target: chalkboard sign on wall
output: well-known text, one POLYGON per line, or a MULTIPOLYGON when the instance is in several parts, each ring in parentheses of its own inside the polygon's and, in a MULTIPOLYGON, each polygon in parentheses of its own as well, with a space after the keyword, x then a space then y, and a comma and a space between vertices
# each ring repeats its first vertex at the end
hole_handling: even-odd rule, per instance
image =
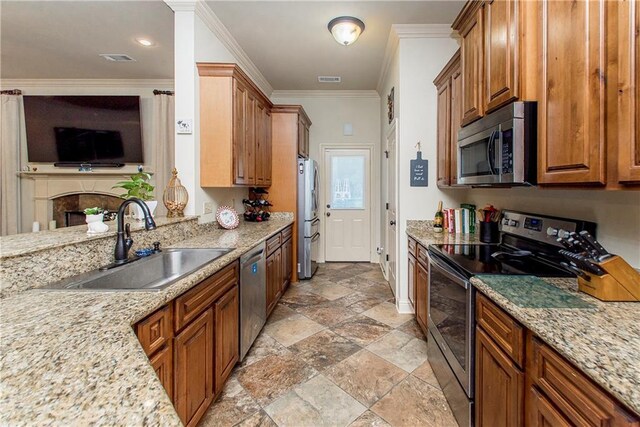
POLYGON ((422 159, 422 155, 421 151, 417 151, 417 158, 410 160, 410 185, 413 187, 428 187, 428 160, 422 159))

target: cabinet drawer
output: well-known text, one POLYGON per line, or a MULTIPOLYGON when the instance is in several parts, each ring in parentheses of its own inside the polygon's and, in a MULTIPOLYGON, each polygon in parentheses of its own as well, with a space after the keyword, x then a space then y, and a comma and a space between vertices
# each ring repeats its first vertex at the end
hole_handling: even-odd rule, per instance
POLYGON ((267 253, 266 255, 268 256, 281 246, 282 241, 281 238, 281 233, 279 233, 274 236, 270 238, 266 241, 266 249, 267 253))
POLYGON ((494 339, 500 348, 502 348, 517 365, 522 368, 524 361, 524 328, 516 321, 482 294, 478 292, 476 302, 476 316, 477 324, 494 339))
POLYGON ((173 330, 171 320, 171 305, 167 305, 158 310, 143 320, 136 324, 135 331, 138 338, 147 356, 152 354, 164 346, 173 336, 173 330))
POLYGON ((199 284, 176 299, 174 308, 175 326, 176 331, 179 330, 194 319, 207 308, 212 305, 215 300, 221 296, 230 288, 238 282, 238 263, 234 262, 217 273, 206 279, 199 284))
POLYGON ((416 255, 416 251, 417 243, 415 240, 410 237, 408 237, 408 252, 415 257, 416 255))
POLYGON ((286 228, 281 232, 281 242, 283 243, 292 236, 293 230, 292 232, 293 228, 294 227, 290 226, 286 228))
POLYGON ((548 346, 535 337, 532 337, 528 344, 531 345, 531 357, 528 361, 527 372, 531 382, 536 385, 573 425, 584 426, 640 426, 640 420, 632 416, 622 408, 620 404, 603 391, 582 373, 548 346))
POLYGON ((418 244, 417 247, 416 253, 416 257, 417 261, 424 265, 425 267, 428 266, 428 262, 429 264, 427 249, 422 246, 422 245, 418 244))

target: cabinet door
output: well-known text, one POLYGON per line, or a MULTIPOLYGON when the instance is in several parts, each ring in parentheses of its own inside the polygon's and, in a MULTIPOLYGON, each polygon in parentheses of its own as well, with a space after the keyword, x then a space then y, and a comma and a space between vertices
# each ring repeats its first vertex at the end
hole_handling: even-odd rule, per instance
POLYGON ((415 293, 416 295, 415 308, 416 318, 426 336, 428 333, 428 284, 429 280, 428 275, 428 271, 422 263, 417 263, 416 276, 416 289, 415 293))
POLYGON ((167 345, 156 353, 150 357, 150 362, 171 401, 174 402, 173 392, 173 347, 172 341, 169 341, 167 345))
POLYGON ((415 312, 417 313, 416 300, 416 290, 417 292, 416 283, 416 264, 417 266, 416 260, 412 255, 408 255, 408 282, 409 298, 410 302, 413 307, 415 312))
POLYGON ((461 45, 463 97, 463 115, 462 124, 466 125, 478 119, 484 115, 482 90, 483 86, 483 46, 484 42, 483 31, 483 8, 481 5, 462 29, 461 33, 462 39, 461 45))
POLYGON ((255 182, 256 186, 265 186, 265 178, 266 172, 265 168, 266 164, 265 154, 266 142, 266 127, 264 113, 266 108, 262 103, 258 102, 256 103, 255 118, 255 148, 256 152, 255 163, 255 182))
POLYGON ((619 10, 618 29, 619 50, 618 55, 619 64, 618 119, 619 136, 618 140, 618 176, 621 183, 640 183, 640 6, 637 1, 626 0, 618 3, 619 10))
POLYGON ((264 177, 264 186, 269 187, 272 183, 272 117, 268 107, 263 110, 264 139, 264 144, 262 152, 263 169, 264 177))
POLYGON ((519 97, 518 46, 519 41, 518 34, 518 14, 519 0, 490 0, 484 4, 484 61, 485 65, 484 86, 484 104, 486 113, 493 110, 519 97))
POLYGON ((569 2, 565 1, 540 1, 538 9, 538 17, 540 56, 538 107, 538 179, 540 184, 605 184, 605 108, 606 94, 605 90, 606 50, 607 36, 605 29, 604 11, 606 0, 569 2))
POLYGON ((289 285, 291 280, 293 268, 292 263, 292 240, 290 237, 282 246, 282 280, 281 293, 283 294, 289 285))
POLYGON ((245 157, 247 184, 255 185, 256 181, 256 139, 256 114, 258 102, 253 93, 249 92, 247 94, 247 100, 245 124, 245 130, 246 134, 245 141, 245 157))
POLYGON ((450 79, 448 79, 441 86, 437 88, 437 185, 442 188, 450 185, 450 162, 451 126, 450 122, 451 118, 451 92, 450 79))
POLYGON ((475 418, 477 427, 506 427, 523 425, 524 389, 524 375, 517 366, 493 341, 482 329, 476 327, 476 376, 475 381, 476 411, 475 418))
POLYGON ((572 425, 535 387, 531 387, 528 395, 527 410, 528 426, 533 427, 571 427, 572 425))
POLYGON ((462 74, 460 64, 459 62, 458 65, 454 70, 451 79, 451 119, 450 156, 450 185, 457 185, 457 147, 458 133, 461 127, 462 119, 462 74))
POLYGON ((234 89, 233 102, 233 158, 234 184, 242 185, 249 184, 249 174, 247 161, 246 144, 246 121, 247 99, 247 89, 238 81, 234 80, 233 85, 234 89))
POLYGON ((239 358, 239 307, 238 286, 236 285, 231 289, 214 304, 215 318, 215 394, 217 395, 221 390, 239 358))
POLYGON ((174 340, 174 350, 175 400, 174 404, 181 421, 187 426, 195 426, 207 409, 213 398, 214 364, 214 355, 213 351, 214 343, 214 320, 213 309, 209 308, 183 330, 174 340))
POLYGON ((299 116, 298 123, 298 155, 305 158, 309 158, 309 129, 304 120, 299 116))
POLYGON ((282 248, 277 248, 271 255, 267 257, 266 264, 267 286, 267 317, 271 312, 277 303, 281 293, 282 277, 282 248))
POLYGON ((310 148, 310 134, 309 127, 308 127, 305 122, 304 131, 304 147, 305 157, 309 158, 310 148))

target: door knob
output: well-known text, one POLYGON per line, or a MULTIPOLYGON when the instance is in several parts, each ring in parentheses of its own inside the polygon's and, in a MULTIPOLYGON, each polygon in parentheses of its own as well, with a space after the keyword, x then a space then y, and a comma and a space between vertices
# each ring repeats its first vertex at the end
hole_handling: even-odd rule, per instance
POLYGON ((327 217, 330 217, 331 215, 330 211, 329 213, 328 211, 326 214, 327 217))
POLYGON ((395 220, 391 220, 389 224, 392 226, 396 225, 396 221, 395 220))

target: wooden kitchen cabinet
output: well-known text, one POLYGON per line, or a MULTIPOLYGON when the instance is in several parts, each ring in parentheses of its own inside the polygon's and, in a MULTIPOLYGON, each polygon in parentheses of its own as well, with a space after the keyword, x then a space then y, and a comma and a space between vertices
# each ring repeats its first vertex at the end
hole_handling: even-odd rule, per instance
POLYGON ((190 324, 175 338, 174 345, 175 359, 174 363, 175 385, 175 398, 174 405, 182 423, 188 426, 195 426, 206 411, 214 396, 214 316, 213 309, 209 308, 190 324))
POLYGON ((224 384, 239 359, 239 298, 238 287, 236 286, 231 289, 214 304, 215 326, 215 376, 214 381, 215 395, 218 395, 222 390, 224 384))
POLYGON ((174 402, 173 393, 173 384, 174 380, 173 373, 173 342, 169 341, 165 346, 150 357, 150 363, 171 401, 174 402))
POLYGON ((619 182, 623 184, 640 184, 640 6, 636 0, 622 0, 617 2, 618 10, 618 20, 617 24, 618 32, 618 103, 616 111, 618 123, 618 158, 617 165, 619 182))
POLYGON ((239 262, 233 262, 201 282, 169 303, 136 324, 134 328, 142 346, 150 359, 150 363, 165 389, 183 423, 188 426, 196 425, 214 399, 219 395, 225 382, 232 371, 239 357, 239 296, 238 292, 239 274, 239 262))
POLYGON ((538 183, 543 184, 606 184, 605 169, 606 126, 605 122, 607 51, 610 36, 606 30, 606 0, 572 2, 558 1, 538 1, 539 62, 538 85, 538 183))
POLYGON ((298 120, 298 156, 308 159, 309 155, 310 135, 309 134, 310 120, 301 113, 298 120))
POLYGON ((282 293, 282 279, 283 275, 282 262, 282 248, 278 247, 272 254, 268 256, 266 260, 267 294, 266 298, 267 310, 266 314, 268 317, 275 307, 282 293))
POLYGON ((283 273, 282 278, 281 294, 284 294, 289 285, 291 281, 293 270, 292 258, 293 254, 293 243, 290 237, 282 244, 282 264, 281 268, 283 273))
POLYGON ((271 136, 270 113, 272 103, 236 64, 197 63, 200 80, 200 183, 201 187, 266 186, 271 185, 271 136))
POLYGON ((416 279, 417 261, 415 257, 417 245, 416 241, 410 237, 408 237, 408 295, 410 304, 416 313, 416 279))
POLYGON ((437 187, 449 187, 457 184, 457 139, 462 119, 462 76, 460 62, 460 51, 457 51, 433 82, 437 89, 437 187))
POLYGON ((482 1, 468 1, 452 25, 453 29, 457 30, 461 37, 461 63, 463 92, 462 97, 462 109, 463 113, 462 124, 464 126, 482 117, 484 113, 483 97, 484 37, 484 5, 482 1))
POLYGON ((572 427, 572 425, 553 405, 546 397, 539 392, 534 388, 530 389, 530 394, 528 399, 529 407, 528 426, 533 427, 572 427))
POLYGON ((418 260, 416 269, 415 292, 416 297, 415 306, 415 311, 416 319, 426 337, 428 335, 428 300, 429 272, 429 265, 418 260))
POLYGON ((484 78, 483 103, 486 114, 519 97, 519 38, 518 27, 519 9, 520 0, 489 0, 484 2, 484 78))
POLYGON ((478 326, 476 330, 475 405, 476 410, 475 419, 475 425, 479 427, 506 427, 523 425, 524 407, 524 374, 502 349, 478 326))

